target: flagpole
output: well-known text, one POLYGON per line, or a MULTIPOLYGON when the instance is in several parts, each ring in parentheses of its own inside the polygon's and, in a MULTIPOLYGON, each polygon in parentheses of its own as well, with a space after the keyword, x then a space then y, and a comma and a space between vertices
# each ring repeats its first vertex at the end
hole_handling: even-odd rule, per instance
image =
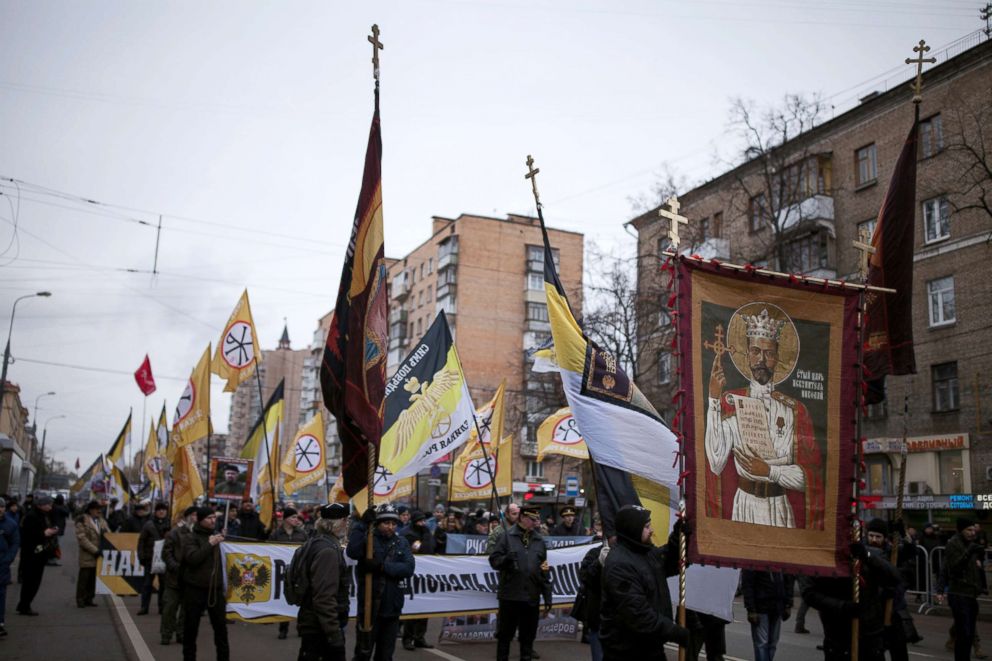
MULTIPOLYGON (((865 404, 864 388, 865 382, 864 360, 865 356, 865 293, 863 289, 858 297, 858 358, 857 383, 855 389, 855 401, 854 432, 855 436, 854 467, 854 477, 851 487, 852 492, 851 503, 851 541, 855 544, 861 544, 861 521, 858 503, 861 493, 861 464, 863 448, 861 442, 864 420, 862 410, 865 404)), ((852 601, 857 605, 861 600, 861 561, 856 558, 851 558, 851 583, 852 601)), ((851 659, 858 659, 858 638, 861 633, 861 619, 856 615, 851 621, 851 659)))
MULTIPOLYGON (((258 362, 256 357, 255 375, 260 406, 260 422, 262 429, 268 469, 270 481, 270 488, 273 500, 271 517, 267 529, 271 529, 274 525, 275 511, 275 484, 274 467, 272 466, 270 444, 268 436, 267 425, 266 412, 262 386, 258 368, 258 362)), ((209 434, 208 436, 208 455, 209 453, 209 434)))
POLYGON ((565 455, 563 454, 561 458, 558 483, 556 489, 556 493, 555 506, 553 515, 557 521, 560 498, 561 488, 563 477, 565 461, 565 455))
MULTIPOLYGON (((686 627, 687 616, 686 612, 687 570, 688 559, 687 555, 686 520, 686 494, 685 483, 682 477, 685 473, 685 453, 682 445, 685 416, 680 414, 676 432, 679 442, 678 462, 679 466, 679 505, 678 520, 682 522, 678 537, 678 607, 677 614, 679 627, 686 627)), ((673 269, 670 275, 675 291, 674 313, 676 336, 678 335, 679 309, 679 271, 676 257, 670 259, 673 269)), ((675 232, 670 231, 669 236, 673 250, 677 250, 679 240, 678 229, 679 221, 677 213, 677 199, 671 212, 676 216, 669 221, 675 232)), ((676 341, 676 363, 678 367, 679 389, 683 388, 684 358, 681 353, 681 347, 676 341)), ((679 661, 687 661, 687 647, 679 645, 679 661)), ((717 354, 716 361, 721 358, 717 354)))

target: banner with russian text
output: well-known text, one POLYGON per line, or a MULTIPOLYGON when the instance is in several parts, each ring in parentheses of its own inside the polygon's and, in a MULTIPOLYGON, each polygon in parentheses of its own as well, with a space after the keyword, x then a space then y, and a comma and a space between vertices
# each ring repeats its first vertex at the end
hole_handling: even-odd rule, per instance
POLYGON ((123 596, 139 595, 144 581, 144 570, 137 555, 139 533, 105 533, 101 543, 101 554, 97 559, 96 575, 97 573, 96 594, 111 594, 123 596))

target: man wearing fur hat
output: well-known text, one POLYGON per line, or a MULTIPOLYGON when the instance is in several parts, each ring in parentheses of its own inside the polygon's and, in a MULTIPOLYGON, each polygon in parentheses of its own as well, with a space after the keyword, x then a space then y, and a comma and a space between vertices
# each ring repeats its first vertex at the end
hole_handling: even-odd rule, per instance
POLYGON ((347 547, 347 556, 357 561, 356 577, 358 606, 357 621, 360 627, 364 620, 365 606, 365 576, 371 574, 373 591, 371 620, 372 630, 366 639, 360 634, 356 643, 354 660, 367 661, 374 651, 376 661, 391 661, 400 625, 399 618, 403 608, 405 582, 414 574, 415 560, 407 540, 396 533, 400 520, 400 515, 392 504, 386 503, 375 509, 369 508, 351 530, 347 547), (366 558, 368 526, 374 526, 372 559, 366 558))
POLYGON ((349 602, 350 575, 340 543, 346 531, 348 507, 338 503, 320 507, 314 529, 314 534, 307 546, 308 561, 306 566, 309 578, 309 591, 304 597, 297 620, 297 630, 301 637, 300 661, 342 661, 346 658, 344 631, 347 622, 349 602))
POLYGON ((967 661, 970 657, 976 630, 978 607, 977 598, 982 589, 982 563, 985 553, 984 548, 975 541, 976 533, 975 522, 971 519, 963 517, 956 520, 957 533, 947 542, 945 554, 945 563, 948 579, 948 600, 954 620, 955 638, 955 661, 967 661))
POLYGON ((736 313, 729 323, 732 337, 735 322, 745 328, 746 346, 732 347, 733 354, 745 356, 735 359, 735 366, 750 383, 747 387, 723 392, 726 382, 720 350, 714 358, 709 383, 705 443, 707 462, 707 515, 753 524, 792 528, 822 529, 824 525, 824 486, 821 453, 810 416, 803 402, 775 391, 775 386, 792 372, 798 359, 798 337, 791 319, 779 308, 768 304, 757 314, 736 313), (765 426, 756 412, 739 419, 738 410, 741 406, 750 407, 756 403, 764 409, 765 426), (794 347, 788 361, 780 353, 780 345, 786 341, 794 347))
POLYGON ((603 566, 600 636, 606 661, 665 659, 664 644, 670 641, 687 648, 690 640, 690 632, 675 622, 666 578, 678 573, 678 530, 673 531, 666 546, 656 548, 651 542, 652 530, 649 511, 639 506, 625 505, 617 513, 615 519, 616 539, 603 566))
POLYGON ((535 506, 524 506, 518 521, 499 536, 489 557, 490 566, 499 571, 497 637, 497 661, 507 661, 512 641, 519 628, 520 661, 531 661, 538 623, 542 598, 547 612, 552 606, 552 594, 546 544, 538 529, 540 525, 540 509, 535 506))

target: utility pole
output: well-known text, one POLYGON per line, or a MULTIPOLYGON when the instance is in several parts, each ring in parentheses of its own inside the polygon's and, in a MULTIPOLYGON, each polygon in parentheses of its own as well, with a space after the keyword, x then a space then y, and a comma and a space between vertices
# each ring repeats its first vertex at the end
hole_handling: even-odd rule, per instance
POLYGON ((987 37, 992 37, 992 1, 980 10, 980 18, 986 22, 986 27, 984 31, 987 37))

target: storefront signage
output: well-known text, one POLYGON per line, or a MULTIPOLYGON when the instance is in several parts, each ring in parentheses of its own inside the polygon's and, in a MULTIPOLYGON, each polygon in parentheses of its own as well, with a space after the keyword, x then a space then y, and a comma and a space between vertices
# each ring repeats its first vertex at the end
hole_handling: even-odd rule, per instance
POLYGON ((867 439, 863 442, 863 452, 867 454, 888 453, 902 453, 904 442, 906 451, 911 453, 960 450, 969 448, 969 436, 966 432, 959 434, 935 435, 909 437, 904 441, 900 438, 887 438, 887 437, 867 439))

